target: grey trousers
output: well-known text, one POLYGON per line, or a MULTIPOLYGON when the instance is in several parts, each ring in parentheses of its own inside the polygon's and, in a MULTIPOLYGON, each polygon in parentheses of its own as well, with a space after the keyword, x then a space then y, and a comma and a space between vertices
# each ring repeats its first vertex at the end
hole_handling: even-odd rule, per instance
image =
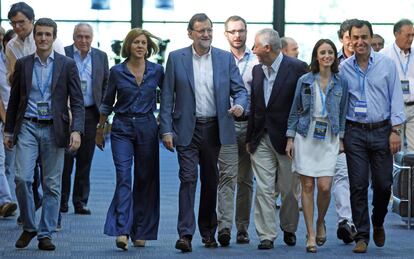
POLYGON ((238 232, 247 232, 250 221, 250 215, 253 191, 253 174, 251 169, 250 156, 246 150, 245 140, 247 127, 247 121, 240 122, 235 122, 235 126, 237 138, 237 144, 231 145, 222 145, 219 156, 219 174, 217 215, 218 217, 218 229, 219 231, 225 228, 232 229, 233 219, 235 210, 235 219, 236 227, 238 232), (236 203, 234 203, 236 189, 237 185, 236 203))
POLYGON ((252 169, 256 179, 256 190, 254 210, 254 220, 258 236, 261 241, 266 239, 271 240, 275 240, 277 236, 276 211, 275 201, 276 195, 276 185, 280 192, 282 202, 279 215, 280 221, 280 226, 283 231, 292 232, 296 232, 299 219, 298 194, 297 191, 300 183, 298 175, 291 170, 291 160, 285 155, 277 153, 272 145, 268 134, 265 134, 262 139, 256 150, 251 156, 252 169))

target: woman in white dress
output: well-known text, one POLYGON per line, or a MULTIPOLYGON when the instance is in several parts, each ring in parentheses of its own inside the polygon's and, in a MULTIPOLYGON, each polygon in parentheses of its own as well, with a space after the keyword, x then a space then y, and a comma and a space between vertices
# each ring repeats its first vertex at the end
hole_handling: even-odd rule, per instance
POLYGON ((301 194, 304 217, 307 229, 307 236, 306 251, 316 253, 316 245, 321 246, 326 242, 326 228, 324 220, 330 201, 332 180, 338 153, 343 151, 342 139, 344 135, 345 121, 345 112, 347 100, 347 87, 338 74, 338 66, 337 51, 333 42, 327 39, 321 39, 316 43, 312 53, 311 72, 304 75, 298 80, 296 91, 288 122, 288 129, 286 135, 288 139, 286 150, 288 156, 293 159, 292 170, 300 175, 302 190, 301 194), (314 195, 315 184, 317 188, 317 206, 316 235, 313 227, 314 195))

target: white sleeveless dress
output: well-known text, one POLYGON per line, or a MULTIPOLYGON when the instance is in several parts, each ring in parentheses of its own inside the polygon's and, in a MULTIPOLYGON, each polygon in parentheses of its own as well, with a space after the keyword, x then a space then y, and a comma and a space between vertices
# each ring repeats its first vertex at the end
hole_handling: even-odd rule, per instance
MULTIPOLYGON (((302 175, 313 177, 333 176, 335 172, 335 167, 339 150, 339 135, 333 135, 331 131, 331 126, 327 117, 327 112, 324 116, 322 113, 323 108, 320 95, 320 89, 318 84, 315 81, 312 85, 314 88, 314 110, 309 127, 308 133, 306 137, 301 136, 300 134, 296 133, 294 141, 294 155, 292 165, 292 171, 302 175), (328 123, 326 135, 324 140, 314 139, 314 133, 315 125, 317 120, 328 123)), ((324 99, 326 95, 323 93, 324 99)))

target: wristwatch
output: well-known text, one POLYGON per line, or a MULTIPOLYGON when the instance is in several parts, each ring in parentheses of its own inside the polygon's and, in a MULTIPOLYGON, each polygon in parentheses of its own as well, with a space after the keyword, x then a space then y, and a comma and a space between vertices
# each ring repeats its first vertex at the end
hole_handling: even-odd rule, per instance
POLYGON ((98 129, 103 129, 105 127, 105 123, 103 124, 98 123, 96 127, 98 129))
POLYGON ((397 129, 393 128, 392 127, 391 132, 392 132, 399 136, 401 135, 402 131, 402 129, 400 128, 397 129))

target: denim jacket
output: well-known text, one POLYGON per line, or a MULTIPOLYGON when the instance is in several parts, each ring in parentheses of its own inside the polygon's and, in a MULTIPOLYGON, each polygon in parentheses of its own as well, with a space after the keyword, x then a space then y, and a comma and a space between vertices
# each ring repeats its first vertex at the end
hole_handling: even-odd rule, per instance
MULTIPOLYGON (((287 137, 295 137, 296 132, 304 137, 306 137, 313 114, 314 106, 315 84, 314 84, 317 74, 310 72, 302 76, 302 77, 298 80, 293 103, 291 109, 288 121, 288 128, 286 134, 287 137)), ((342 138, 344 137, 347 101, 348 97, 347 85, 346 80, 342 80, 339 74, 333 74, 333 80, 330 82, 326 91, 326 110, 328 114, 328 119, 331 127, 332 133, 342 138)))

